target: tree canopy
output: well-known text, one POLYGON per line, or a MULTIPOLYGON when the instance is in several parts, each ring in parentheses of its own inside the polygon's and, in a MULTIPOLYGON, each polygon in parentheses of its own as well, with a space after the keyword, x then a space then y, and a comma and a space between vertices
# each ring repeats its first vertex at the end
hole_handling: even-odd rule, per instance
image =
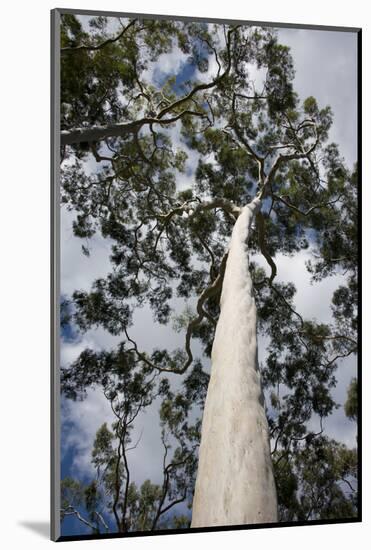
MULTIPOLYGON (((75 214, 72 231, 82 242, 82 253, 89 256, 95 235, 105 238, 110 247, 111 273, 94 281, 90 290, 78 289, 62 301, 62 323, 83 333, 98 327, 121 339, 116 348, 100 351, 85 349, 73 363, 61 366, 61 387, 66 400, 84 399, 90 387, 102 392, 112 408, 112 425, 104 424, 98 429, 90 457, 96 476, 88 481, 68 476, 62 480, 61 520, 74 515, 92 534, 189 527, 202 413, 209 377, 207 365, 215 333, 229 238, 242 207, 259 194, 263 204, 253 226, 249 243, 251 256, 265 260, 251 263, 260 334, 266 343, 266 358, 260 365, 265 396, 281 521, 357 517, 357 452, 326 436, 325 422, 338 406, 334 398, 339 360, 357 353, 357 166, 347 168, 337 145, 328 141, 332 118, 331 107, 319 105, 313 96, 302 100, 294 90, 294 62, 288 47, 281 44, 275 28, 135 18, 129 19, 89 18, 89 27, 74 16, 63 14, 61 22, 61 204, 75 214), (332 322, 327 324, 309 318, 295 307, 295 284, 277 281, 277 255, 294 255, 309 248, 312 256, 306 267, 316 283, 340 271, 347 276, 332 297, 332 322), (146 480, 139 486, 133 479, 129 451, 141 444, 131 436, 137 418, 156 402, 158 410, 163 452, 162 484, 146 480), (143 350, 143 343, 131 335, 136 310, 146 305, 152 309, 154 322, 170 326, 174 321, 184 337, 183 348, 143 350), (149 78, 151 68, 165 54, 176 52, 187 59, 183 79, 172 73, 149 78), (187 158, 193 153, 197 159, 190 185, 179 185, 188 170, 187 158), (173 300, 180 298, 192 305, 182 311, 175 309, 173 300), (194 342, 201 344, 202 356, 196 356, 194 342)), ((349 389, 345 410, 347 417, 357 418, 355 380, 349 389)))

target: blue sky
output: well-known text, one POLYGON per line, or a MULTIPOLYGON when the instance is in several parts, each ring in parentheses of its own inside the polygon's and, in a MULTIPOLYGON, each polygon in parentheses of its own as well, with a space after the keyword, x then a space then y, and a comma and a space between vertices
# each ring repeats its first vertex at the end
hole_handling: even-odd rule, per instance
MULTIPOLYGON (((349 33, 322 32, 309 30, 281 29, 279 34, 282 41, 291 47, 296 69, 295 87, 302 98, 313 94, 322 105, 330 104, 334 111, 334 122, 330 138, 338 143, 349 165, 356 160, 356 37, 349 33)), ((69 475, 89 479, 94 473, 89 463, 92 444, 95 432, 104 421, 110 421, 110 409, 97 392, 92 391, 85 402, 75 403, 63 401, 62 454, 61 472, 63 477, 69 475)), ((90 259, 81 254, 81 241, 72 235, 72 221, 75 215, 62 209, 61 234, 61 292, 68 296, 76 289, 88 289, 95 278, 106 275, 109 270, 109 244, 98 235, 90 241, 90 259)), ((292 258, 277 256, 278 280, 284 281, 293 280, 298 290, 296 301, 297 309, 306 315, 326 322, 330 317, 329 304, 333 290, 345 279, 339 274, 313 287, 304 266, 309 253, 303 252, 292 258)), ((135 468, 134 478, 139 483, 148 477, 154 482, 160 482, 161 457, 157 410, 155 405, 151 411, 138 420, 138 433, 142 428, 144 433, 140 448, 134 451, 131 460, 135 468)), ((207 74, 197 74, 196 68, 175 50, 172 54, 165 55, 147 71, 147 78, 156 84, 161 84, 169 76, 176 75, 175 90, 180 93, 182 84, 188 79, 195 76, 208 80, 215 70, 212 56, 207 74)), ((70 363, 86 346, 95 349, 109 349, 121 339, 111 336, 101 329, 91 330, 80 336, 70 325, 61 332, 61 365, 70 363)), ((133 332, 142 349, 151 350, 156 342, 161 347, 161 342, 175 348, 183 346, 183 335, 169 331, 168 327, 153 325, 151 311, 145 307, 136 314, 133 332)), ((355 441, 355 425, 346 419, 340 408, 326 423, 327 433, 351 446, 355 441)), ((355 359, 351 356, 340 365, 338 373, 339 382, 334 394, 338 401, 343 403, 350 378, 355 374, 355 359)), ((179 178, 179 187, 191 186, 198 157, 197 153, 188 150, 187 172, 179 178)), ((78 520, 70 518, 64 522, 62 534, 75 534, 87 532, 78 520)), ((186 150, 179 135, 179 125, 169 131, 175 145, 186 150)), ((260 360, 264 359, 264 340, 260 338, 259 345, 260 360)), ((201 355, 200 345, 194 342, 195 355, 201 355)), ((183 304, 175 305, 180 309, 183 304)))
MULTIPOLYGON (((176 74, 176 79, 175 84, 173 88, 177 95, 180 96, 182 92, 182 85, 188 80, 192 78, 195 74, 196 69, 195 64, 187 60, 185 60, 180 69, 176 74)), ((174 75, 170 75, 162 70, 161 65, 155 68, 153 75, 153 81, 157 86, 162 87, 168 77, 174 75)))

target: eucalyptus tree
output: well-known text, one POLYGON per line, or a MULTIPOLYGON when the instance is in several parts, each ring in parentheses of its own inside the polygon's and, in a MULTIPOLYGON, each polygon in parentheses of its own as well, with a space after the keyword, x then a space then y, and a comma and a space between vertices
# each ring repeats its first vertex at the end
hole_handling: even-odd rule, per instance
MULTIPOLYGON (((92 457, 97 469, 105 464, 102 482, 111 499, 109 506, 119 531, 158 528, 160 517, 173 503, 188 501, 192 509, 192 527, 329 517, 329 507, 336 498, 339 518, 356 515, 354 456, 351 465, 339 466, 347 450, 323 435, 323 422, 337 407, 332 396, 338 360, 356 352, 357 173, 346 168, 336 145, 327 141, 332 121, 331 108, 319 106, 312 96, 301 102, 293 88, 294 68, 289 48, 280 44, 274 28, 138 19, 117 20, 117 31, 109 30, 107 18, 91 18, 89 32, 70 14, 62 19, 61 145, 62 203, 75 212, 74 234, 87 242, 97 233, 110 241, 112 272, 94 282, 89 293, 77 288, 70 300, 75 325, 82 331, 98 326, 123 339, 117 350, 99 355, 87 349, 61 376, 66 397, 75 398, 93 384, 102 387, 116 417, 111 431, 106 425, 99 431, 92 457), (155 487, 143 506, 126 470, 126 450, 130 445, 130 424, 138 412, 158 397, 162 402, 160 420, 179 444, 168 465, 164 462, 164 485, 155 487), (349 280, 333 296, 333 324, 324 324, 308 319, 294 307, 295 286, 277 281, 276 255, 293 255, 310 247, 312 259, 308 266, 314 280, 320 280, 343 268, 349 280), (183 350, 155 349, 149 354, 131 333, 136 308, 149 304, 156 322, 167 325, 173 318, 172 297, 177 296, 196 304, 177 319, 185 334, 183 350), (182 81, 172 74, 150 79, 150 71, 161 55, 176 51, 187 60, 189 77, 182 81), (312 484, 311 462, 319 449, 328 478, 312 484), (178 185, 191 154, 198 158, 192 183, 185 188, 178 185), (205 357, 211 357, 210 379, 192 349, 197 338, 201 343, 205 357), (257 333, 267 337, 267 359, 258 367, 257 333), (193 400, 203 412, 202 423, 188 424, 193 400), (183 383, 179 394, 170 389, 175 373, 183 383), (138 377, 133 394, 125 377, 138 377), (200 449, 193 497, 196 448, 200 449), (316 417, 321 425, 317 433, 310 428, 316 417), (130 497, 135 499, 136 512, 131 511, 130 497), (93 172, 86 169, 87 160, 95 166, 93 172), (260 254, 267 266, 256 260, 260 254)), ((105 527, 93 508, 92 529, 105 527)), ((64 513, 81 513, 68 503, 64 513)), ((81 248, 89 256, 89 245, 81 248)))

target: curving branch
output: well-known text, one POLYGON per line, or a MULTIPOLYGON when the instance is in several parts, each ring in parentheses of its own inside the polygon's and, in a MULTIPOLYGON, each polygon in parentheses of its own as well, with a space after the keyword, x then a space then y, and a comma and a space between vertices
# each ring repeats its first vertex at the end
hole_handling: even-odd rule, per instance
POLYGON ((74 515, 76 516, 78 520, 88 527, 92 529, 93 532, 98 530, 96 526, 95 526, 87 520, 81 515, 79 511, 71 506, 69 506, 66 508, 61 510, 61 513, 63 517, 67 516, 74 515))
POLYGON ((277 269, 276 265, 269 252, 266 245, 265 234, 265 220, 263 214, 259 211, 256 215, 256 221, 258 232, 258 240, 261 251, 271 269, 271 274, 267 283, 271 286, 273 281, 277 274, 277 269))
POLYGON ((300 322, 302 327, 305 325, 304 320, 301 314, 298 313, 295 308, 291 306, 291 305, 284 296, 273 283, 270 286, 275 293, 285 304, 290 311, 298 318, 300 322))
POLYGON ((100 513, 96 511, 94 512, 98 519, 103 525, 107 532, 109 531, 109 528, 101 513, 100 513))
POLYGON ((238 96, 235 92, 232 99, 233 122, 232 127, 238 139, 242 144, 245 148, 251 157, 254 158, 258 165, 259 173, 259 185, 262 187, 265 176, 264 167, 264 163, 265 159, 256 152, 251 146, 244 135, 242 130, 237 123, 236 106, 236 100, 238 96))
POLYGON ((113 513, 114 515, 118 530, 120 530, 121 524, 120 518, 117 509, 119 501, 120 495, 120 488, 121 490, 120 481, 120 467, 122 455, 121 453, 122 441, 120 436, 119 439, 119 443, 117 451, 116 465, 115 470, 115 477, 114 481, 115 487, 115 494, 112 506, 113 513))
POLYGON ((208 202, 202 202, 200 198, 197 196, 184 202, 183 204, 176 207, 164 214, 157 214, 157 217, 163 221, 163 223, 168 223, 174 215, 182 215, 184 212, 189 214, 189 218, 196 217, 199 212, 203 211, 212 210, 216 208, 220 208, 233 217, 235 222, 241 212, 241 208, 236 205, 231 201, 227 199, 219 198, 214 199, 208 202), (195 202, 199 203, 194 207, 190 205, 195 202))
POLYGON ((325 363, 321 365, 325 368, 327 368, 337 361, 338 359, 342 359, 348 357, 352 354, 357 352, 358 351, 358 347, 353 347, 355 348, 352 348, 345 353, 336 355, 336 356, 326 362, 327 363, 325 363))
POLYGON ((177 462, 171 462, 166 465, 166 459, 169 446, 165 443, 163 435, 162 438, 162 442, 164 446, 165 450, 163 460, 163 478, 162 493, 156 513, 154 518, 152 524, 151 530, 155 530, 156 527, 161 515, 165 513, 177 504, 181 503, 186 499, 187 495, 187 487, 185 487, 183 492, 181 496, 171 501, 163 508, 169 489, 171 471, 174 469, 187 463, 190 458, 194 457, 194 452, 198 445, 194 446, 186 456, 181 460, 177 462))
POLYGON ((197 85, 185 96, 174 102, 170 105, 163 108, 158 114, 158 118, 162 118, 166 114, 171 111, 179 107, 193 98, 194 95, 201 91, 207 90, 216 86, 222 82, 228 75, 231 69, 232 60, 231 57, 231 44, 232 34, 235 33, 239 26, 237 26, 230 29, 227 34, 227 65, 225 71, 220 75, 218 70, 218 76, 208 83, 202 83, 197 85))
POLYGON ((94 515, 97 517, 96 525, 94 525, 81 515, 79 511, 71 505, 66 508, 61 510, 62 517, 68 516, 75 515, 78 520, 82 523, 88 527, 94 532, 99 532, 99 521, 108 533, 109 527, 102 515, 102 514, 97 511, 94 511, 94 515))
POLYGON ((82 45, 75 47, 65 47, 61 48, 61 54, 73 53, 77 51, 96 51, 101 49, 108 45, 116 42, 120 40, 125 33, 139 20, 134 18, 126 27, 124 27, 122 31, 114 38, 110 38, 95 46, 91 45, 82 45))
POLYGON ((218 293, 222 287, 228 254, 226 251, 222 259, 219 273, 212 283, 204 289, 200 295, 196 306, 197 316, 190 320, 187 327, 185 342, 185 350, 187 357, 182 367, 177 369, 171 368, 161 367, 155 364, 149 359, 145 353, 139 351, 137 344, 129 335, 126 327, 123 328, 127 339, 134 347, 128 351, 134 351, 140 359, 150 367, 159 371, 160 372, 169 372, 179 374, 183 374, 193 362, 193 356, 191 348, 191 340, 194 329, 201 323, 204 318, 209 316, 204 307, 206 300, 218 293))
POLYGON ((356 346, 358 345, 357 341, 350 337, 346 335, 341 335, 337 334, 330 336, 326 336, 311 334, 310 337, 314 340, 344 340, 349 342, 356 346))
POLYGON ((299 214, 305 217, 309 215, 314 210, 335 204, 340 200, 343 195, 339 195, 336 199, 327 202, 316 204, 312 206, 308 209, 305 211, 300 210, 299 208, 285 200, 286 199, 282 196, 277 195, 273 193, 270 195, 276 200, 284 204, 289 208, 293 210, 299 214))
POLYGON ((341 480, 342 481, 347 484, 351 491, 353 492, 357 491, 356 490, 346 478, 342 477, 341 480))
POLYGON ((315 122, 311 120, 310 124, 308 121, 306 127, 312 127, 314 132, 314 140, 312 144, 306 149, 302 146, 300 148, 301 152, 295 151, 297 152, 282 154, 284 153, 279 154, 276 158, 268 174, 266 175, 258 193, 258 198, 263 199, 267 193, 267 189, 271 189, 275 177, 278 171, 282 164, 289 161, 294 160, 298 160, 306 158, 309 159, 311 153, 315 150, 318 145, 319 141, 319 136, 317 130, 317 126, 315 122))

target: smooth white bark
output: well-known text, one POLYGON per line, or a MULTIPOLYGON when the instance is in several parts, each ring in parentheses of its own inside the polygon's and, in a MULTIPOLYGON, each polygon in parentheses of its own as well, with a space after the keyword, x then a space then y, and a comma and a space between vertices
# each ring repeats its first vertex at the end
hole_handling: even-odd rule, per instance
POLYGON ((277 498, 270 452, 268 429, 257 359, 256 310, 249 267, 247 239, 251 221, 256 210, 260 208, 260 199, 255 199, 243 208, 233 229, 220 302, 221 309, 212 350, 212 368, 203 417, 198 470, 193 503, 192 527, 202 527, 277 522, 277 498))

